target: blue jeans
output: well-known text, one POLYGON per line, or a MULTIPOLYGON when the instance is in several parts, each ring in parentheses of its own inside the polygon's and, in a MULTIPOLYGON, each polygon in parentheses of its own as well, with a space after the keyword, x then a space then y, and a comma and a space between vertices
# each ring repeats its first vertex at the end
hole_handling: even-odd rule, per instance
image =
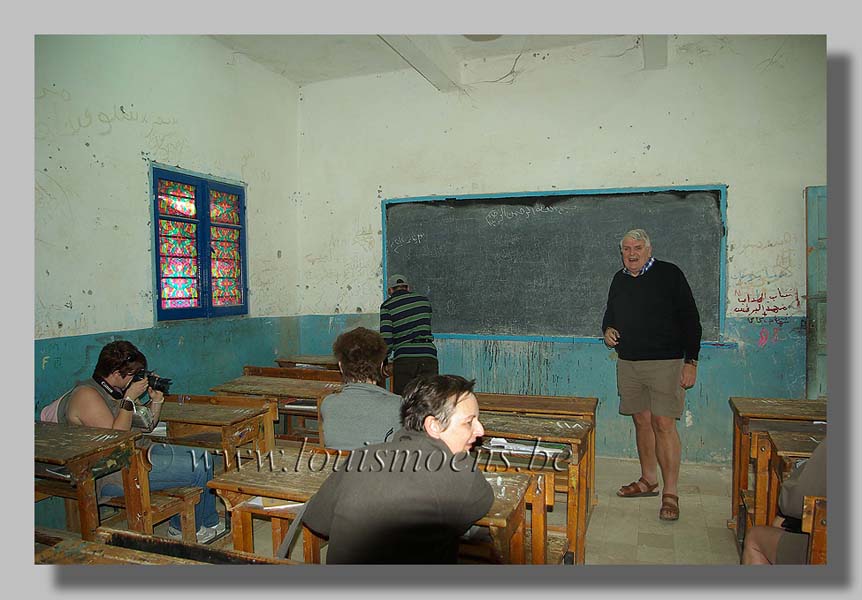
MULTIPOLYGON (((211 456, 205 456, 205 450, 183 446, 160 443, 153 443, 147 451, 152 468, 149 474, 150 491, 158 491, 168 488, 186 486, 198 487, 202 489, 200 500, 195 507, 195 523, 196 531, 202 526, 214 527, 220 522, 215 503, 215 492, 207 487, 206 483, 213 478, 213 460, 211 456)), ((102 496, 123 496, 123 488, 109 482, 102 488, 102 496)), ((170 517, 170 524, 177 529, 182 528, 178 514, 170 517)))

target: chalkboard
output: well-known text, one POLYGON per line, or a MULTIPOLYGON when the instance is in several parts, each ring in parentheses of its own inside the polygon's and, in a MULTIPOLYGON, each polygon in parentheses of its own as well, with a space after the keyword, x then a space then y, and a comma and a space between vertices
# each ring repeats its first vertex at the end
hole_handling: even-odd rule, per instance
POLYGON ((427 295, 432 302, 434 334, 464 334, 539 337, 599 337, 610 281, 620 266, 619 240, 629 229, 642 228, 650 234, 654 257, 679 265, 691 286, 701 317, 704 341, 719 341, 724 300, 721 265, 724 255, 723 197, 725 187, 701 188, 578 193, 574 192, 484 197, 402 199, 383 201, 386 272, 406 275, 414 290, 427 295))

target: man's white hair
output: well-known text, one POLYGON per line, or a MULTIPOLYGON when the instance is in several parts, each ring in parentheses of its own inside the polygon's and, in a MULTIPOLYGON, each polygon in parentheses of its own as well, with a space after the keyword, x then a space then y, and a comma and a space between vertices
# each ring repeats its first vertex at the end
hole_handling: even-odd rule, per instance
POLYGON ((646 231, 642 229, 632 229, 625 234, 619 243, 620 251, 622 251, 623 239, 629 238, 635 240, 640 240, 644 241, 646 247, 651 247, 651 242, 649 237, 646 231))

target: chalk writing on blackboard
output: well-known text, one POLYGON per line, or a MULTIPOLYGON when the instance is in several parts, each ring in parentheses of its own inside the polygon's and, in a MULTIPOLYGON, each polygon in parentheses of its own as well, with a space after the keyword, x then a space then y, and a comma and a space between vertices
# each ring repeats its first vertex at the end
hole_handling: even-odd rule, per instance
POLYGON ((533 215, 540 215, 544 213, 566 214, 566 209, 556 206, 549 206, 538 203, 532 206, 502 207, 493 209, 489 211, 485 218, 487 223, 492 227, 499 225, 505 221, 520 218, 529 218, 533 215))
POLYGON ((427 236, 423 233, 415 233, 411 234, 399 234, 389 241, 389 249, 396 254, 402 246, 412 244, 420 245, 427 236))

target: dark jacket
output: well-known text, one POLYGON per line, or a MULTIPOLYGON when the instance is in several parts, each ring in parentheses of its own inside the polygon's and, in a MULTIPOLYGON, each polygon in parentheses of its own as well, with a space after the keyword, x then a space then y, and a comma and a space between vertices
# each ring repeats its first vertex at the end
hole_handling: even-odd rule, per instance
POLYGON ((330 476, 307 504, 303 522, 315 532, 329 538, 326 563, 456 563, 459 539, 472 523, 485 515, 493 503, 493 490, 469 453, 453 455, 444 443, 425 434, 401 429, 393 437, 393 441, 354 451, 345 467, 330 476))

